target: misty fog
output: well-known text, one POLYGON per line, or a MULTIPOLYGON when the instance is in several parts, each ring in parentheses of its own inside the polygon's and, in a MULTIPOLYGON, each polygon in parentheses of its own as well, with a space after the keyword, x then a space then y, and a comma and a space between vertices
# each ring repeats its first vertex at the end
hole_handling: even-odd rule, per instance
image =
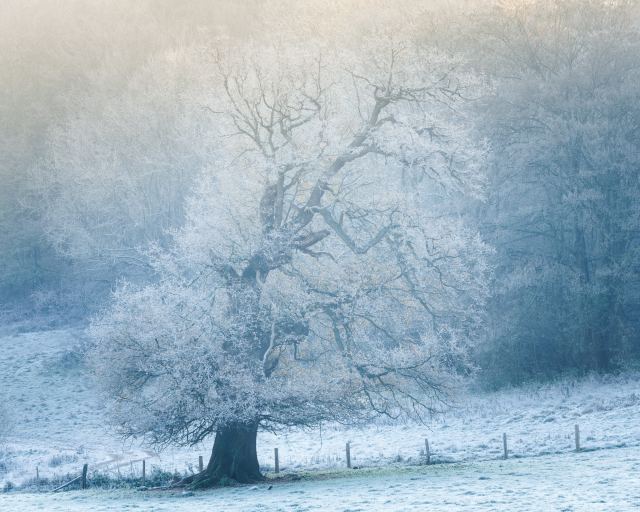
MULTIPOLYGON (((104 395, 109 425, 119 436, 158 446, 194 446, 215 435, 217 446, 248 445, 238 483, 262 479, 255 445, 258 432, 336 424, 366 426, 379 417, 400 421, 428 420, 461 403, 464 388, 485 391, 637 371, 640 351, 640 10, 638 0, 319 0, 4 0, 0 5, 0 338, 51 331, 81 332, 76 363, 104 395)), ((220 483, 229 474, 207 468, 184 482, 194 488, 220 483)), ((0 438, 10 422, 0 407, 0 438)))

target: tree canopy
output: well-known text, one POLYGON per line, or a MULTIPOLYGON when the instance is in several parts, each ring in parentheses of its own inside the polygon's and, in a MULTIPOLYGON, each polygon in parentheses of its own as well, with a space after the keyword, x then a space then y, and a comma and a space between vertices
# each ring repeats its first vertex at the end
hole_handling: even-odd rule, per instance
POLYGON ((490 185, 478 226, 486 240, 497 248, 497 272, 490 305, 489 342, 482 347, 483 357, 477 362, 517 384, 530 377, 555 375, 567 369, 608 371, 621 367, 637 353, 639 229, 638 148, 640 41, 637 25, 637 3, 577 0, 505 4, 487 10, 477 19, 473 47, 483 52, 470 59, 488 71, 497 88, 479 122, 492 142, 490 185))
POLYGON ((484 92, 481 81, 463 71, 459 61, 413 44, 408 35, 369 40, 359 51, 344 51, 325 45, 237 45, 223 39, 215 42, 209 52, 220 90, 205 107, 219 121, 220 158, 206 170, 188 207, 188 225, 176 234, 172 251, 156 250, 153 262, 158 282, 142 288, 120 286, 112 310, 92 326, 97 345, 92 357, 109 396, 115 400, 112 419, 123 435, 144 436, 156 443, 195 443, 224 429, 316 425, 325 420, 350 422, 377 414, 422 416, 454 400, 456 375, 467 366, 467 346, 488 287, 487 247, 455 218, 450 203, 459 194, 479 195, 482 179, 479 165, 485 150, 473 143, 464 126, 464 106, 484 92))

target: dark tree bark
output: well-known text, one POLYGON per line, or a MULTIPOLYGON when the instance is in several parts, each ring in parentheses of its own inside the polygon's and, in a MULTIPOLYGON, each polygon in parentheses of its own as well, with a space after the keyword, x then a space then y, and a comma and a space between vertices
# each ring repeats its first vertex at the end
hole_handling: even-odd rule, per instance
POLYGON ((256 443, 258 424, 233 424, 217 431, 212 452, 207 468, 201 473, 193 477, 192 489, 208 487, 231 480, 241 483, 251 483, 264 480, 264 476, 260 471, 257 455, 256 443))

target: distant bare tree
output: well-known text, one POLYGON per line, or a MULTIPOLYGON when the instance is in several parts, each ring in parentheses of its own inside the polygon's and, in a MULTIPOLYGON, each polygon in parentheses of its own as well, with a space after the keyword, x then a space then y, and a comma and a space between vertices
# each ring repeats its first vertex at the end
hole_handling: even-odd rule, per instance
POLYGON ((118 278, 140 281, 148 276, 149 266, 138 249, 148 249, 152 243, 168 248, 169 231, 183 225, 185 199, 197 176, 208 164, 214 151, 211 122, 193 98, 202 82, 196 56, 191 48, 181 48, 157 56, 131 78, 122 91, 110 96, 96 83, 94 88, 79 95, 67 118, 50 129, 47 159, 31 172, 29 205, 43 222, 45 237, 60 257, 69 262, 71 271, 87 290, 100 290, 103 298, 118 278))

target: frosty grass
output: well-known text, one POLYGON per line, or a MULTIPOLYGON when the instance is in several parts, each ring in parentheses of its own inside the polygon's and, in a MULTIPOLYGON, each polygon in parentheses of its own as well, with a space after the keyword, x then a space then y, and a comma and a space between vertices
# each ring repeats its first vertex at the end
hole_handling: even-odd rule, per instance
MULTIPOLYGON (((264 485, 250 492, 246 486, 219 489, 184 497, 179 493, 142 493, 131 490, 70 491, 54 495, 43 493, 0 493, 0 510, 119 510, 128 508, 146 510, 415 510, 436 505, 439 510, 629 510, 640 506, 640 374, 619 375, 478 395, 468 395, 457 409, 432 420, 428 425, 396 423, 382 420, 361 429, 346 429, 332 424, 311 432, 295 431, 278 434, 261 433, 258 438, 258 456, 263 470, 273 470, 273 447, 278 447, 283 472, 333 471, 333 477, 277 485, 269 492, 264 485), (344 449, 349 440, 353 465, 365 467, 346 475, 344 449), (424 467, 424 442, 428 437, 433 467, 424 467), (580 425, 582 453, 575 453, 574 425, 580 425), (502 432, 508 435, 510 459, 502 460, 502 432)), ((104 410, 71 350, 78 341, 81 331, 51 331, 1 338, 0 385, 15 428, 5 447, 0 449, 0 490, 9 482, 20 487, 35 477, 36 465, 42 479, 78 473, 85 462, 90 471, 139 476, 143 457, 149 470, 155 466, 185 474, 197 469, 198 454, 207 459, 211 446, 168 450, 160 454, 131 442, 124 443, 111 436, 102 419, 104 410)))

